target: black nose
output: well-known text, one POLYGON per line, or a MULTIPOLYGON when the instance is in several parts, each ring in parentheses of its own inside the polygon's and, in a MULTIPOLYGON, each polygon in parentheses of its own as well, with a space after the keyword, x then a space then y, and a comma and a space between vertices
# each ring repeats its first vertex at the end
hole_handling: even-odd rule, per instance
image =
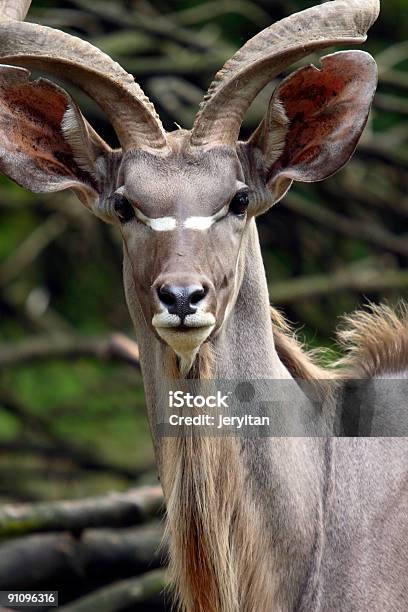
POLYGON ((186 315, 195 313, 198 306, 205 296, 207 292, 204 286, 197 284, 186 286, 180 286, 164 284, 158 290, 158 296, 162 304, 166 306, 169 313, 177 315, 183 320, 186 315))

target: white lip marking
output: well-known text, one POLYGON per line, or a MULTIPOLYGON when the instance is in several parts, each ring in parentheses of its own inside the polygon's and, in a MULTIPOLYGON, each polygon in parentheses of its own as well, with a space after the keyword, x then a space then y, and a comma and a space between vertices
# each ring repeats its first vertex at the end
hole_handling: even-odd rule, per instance
MULTIPOLYGON (((211 313, 203 311, 199 309, 196 313, 187 315, 183 322, 185 326, 193 329, 198 328, 214 326, 216 321, 214 315, 211 313)), ((177 315, 168 313, 167 309, 164 309, 163 311, 154 315, 152 321, 153 326, 157 328, 178 328, 181 324, 181 318, 177 315)))
POLYGON ((195 328, 210 326, 214 326, 216 321, 213 314, 209 312, 205 312, 198 309, 196 313, 187 315, 184 320, 184 325, 188 327, 195 328))
POLYGON ((152 323, 154 327, 168 328, 177 327, 181 324, 181 320, 179 316, 174 314, 170 314, 167 310, 163 310, 162 312, 158 313, 153 316, 152 323))
POLYGON ((184 324, 189 330, 179 329, 181 322, 180 318, 165 311, 153 315, 152 323, 160 337, 170 346, 180 359, 181 375, 186 375, 189 370, 202 343, 207 340, 215 326, 215 317, 211 313, 205 312, 199 312, 186 316, 184 320, 184 324))

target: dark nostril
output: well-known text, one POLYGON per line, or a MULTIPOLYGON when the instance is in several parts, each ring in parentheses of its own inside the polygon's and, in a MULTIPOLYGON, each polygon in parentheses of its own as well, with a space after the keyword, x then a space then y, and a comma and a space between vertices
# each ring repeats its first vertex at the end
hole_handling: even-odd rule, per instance
POLYGON ((198 287, 194 289, 190 292, 189 299, 189 303, 194 306, 198 304, 205 296, 207 292, 207 289, 203 287, 198 287))
POLYGON ((208 292, 208 288, 200 284, 194 284, 186 286, 178 285, 163 284, 157 290, 157 294, 160 301, 167 309, 169 313, 177 315, 183 320, 186 315, 197 313, 197 308, 208 292))
POLYGON ((169 306, 174 306, 176 303, 177 299, 177 295, 173 292, 171 288, 164 285, 157 289, 159 299, 164 305, 169 306))

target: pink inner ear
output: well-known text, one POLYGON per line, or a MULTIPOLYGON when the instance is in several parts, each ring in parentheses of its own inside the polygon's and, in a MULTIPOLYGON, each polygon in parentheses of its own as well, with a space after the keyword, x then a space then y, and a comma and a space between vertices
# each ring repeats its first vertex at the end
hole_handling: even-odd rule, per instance
POLYGON ((68 101, 64 93, 45 80, 35 82, 15 82, 10 84, 2 83, 0 87, 1 92, 0 103, 0 130, 2 134, 3 146, 7 147, 8 152, 21 154, 34 162, 38 169, 49 175, 55 173, 60 176, 75 177, 75 164, 70 147, 63 137, 61 130, 61 123, 68 106, 68 101))
POLYGON ((69 95, 52 82, 42 79, 30 82, 30 73, 25 69, 0 64, 0 171, 24 187, 35 192, 50 192, 70 188, 75 189, 83 201, 87 193, 91 199, 95 197, 96 187, 94 177, 80 168, 77 163, 73 152, 62 131, 62 123, 65 113, 72 103, 69 95))
POLYGON ((376 64, 370 55, 360 51, 338 52, 323 58, 321 70, 311 65, 297 71, 279 86, 273 97, 279 99, 283 105, 290 124, 283 153, 277 162, 272 166, 268 183, 274 181, 278 175, 283 175, 291 179, 308 182, 322 180, 335 172, 348 161, 354 151, 362 131, 366 123, 377 82, 376 64))

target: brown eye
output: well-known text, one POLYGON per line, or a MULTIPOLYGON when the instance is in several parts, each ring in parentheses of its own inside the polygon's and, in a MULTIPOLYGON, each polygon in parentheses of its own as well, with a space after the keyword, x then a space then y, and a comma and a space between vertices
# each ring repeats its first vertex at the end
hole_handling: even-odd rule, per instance
POLYGON ((111 196, 114 211, 119 220, 122 224, 127 223, 135 217, 135 213, 133 208, 125 196, 121 194, 116 193, 111 196))
POLYGON ((242 190, 238 191, 231 201, 230 203, 229 210, 231 213, 237 216, 242 216, 246 213, 249 203, 249 195, 247 191, 242 190))

